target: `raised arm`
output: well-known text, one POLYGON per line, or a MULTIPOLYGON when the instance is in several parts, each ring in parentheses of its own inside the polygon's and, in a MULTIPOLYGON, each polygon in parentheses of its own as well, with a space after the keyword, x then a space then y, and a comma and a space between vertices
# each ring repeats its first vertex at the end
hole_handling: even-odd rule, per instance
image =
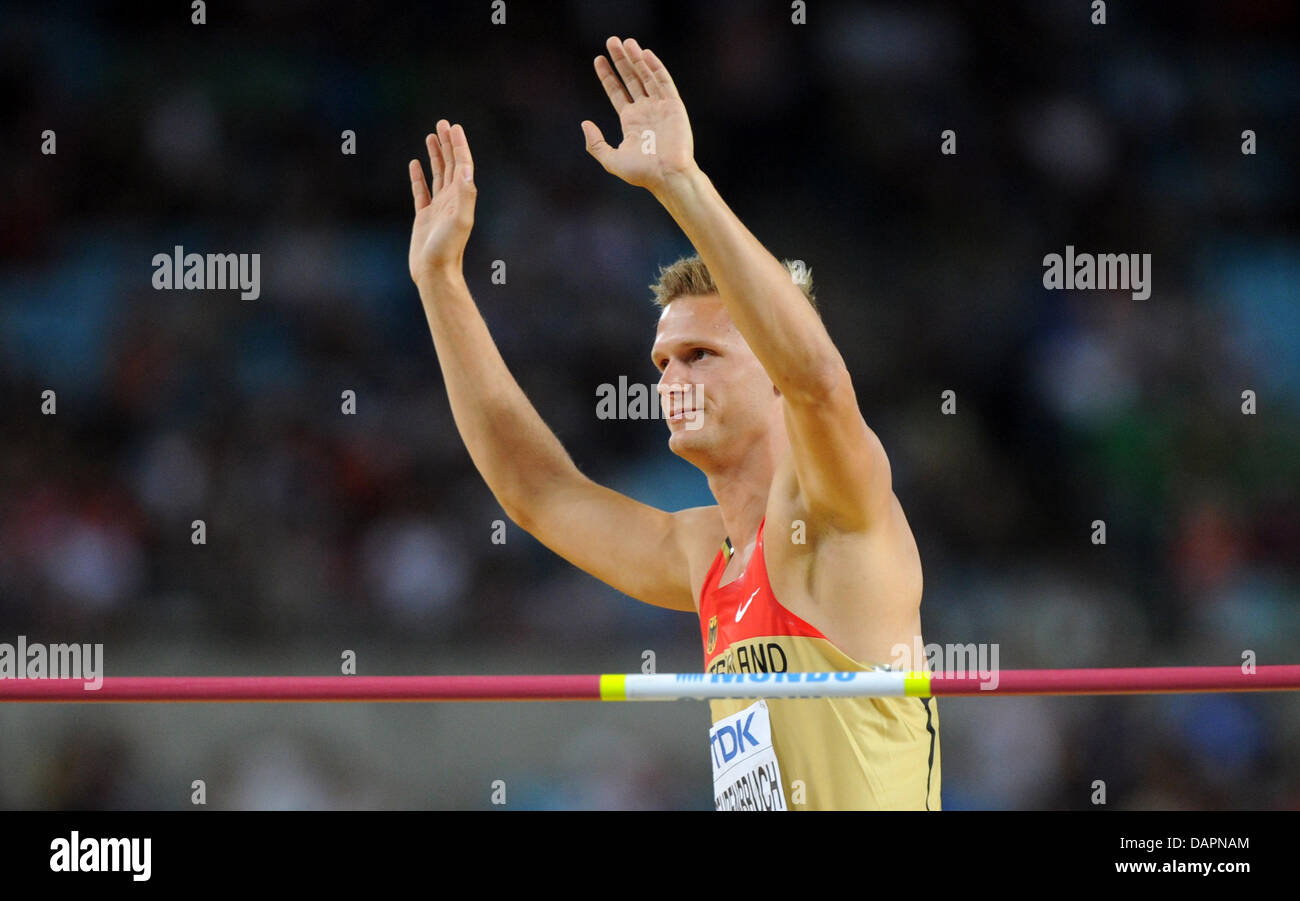
POLYGON ((596 484, 581 473, 511 376, 467 288, 462 269, 464 251, 473 223, 476 196, 472 159, 463 127, 442 121, 426 140, 433 178, 427 183, 419 160, 409 162, 415 213, 409 260, 411 276, 417 285, 446 385, 454 419, 474 463, 509 517, 560 556, 628 595, 651 604, 681 610, 694 610, 683 532, 692 520, 689 511, 668 514, 596 484))
POLYGON ((881 519, 892 497, 889 465, 881 444, 861 416, 847 368, 819 318, 787 270, 738 219, 694 160, 692 135, 683 102, 669 72, 653 51, 641 49, 634 40, 609 39, 607 46, 613 65, 603 55, 595 60, 596 73, 619 116, 624 136, 618 148, 611 147, 591 121, 582 122, 588 150, 610 173, 652 192, 687 235, 709 270, 731 318, 785 399, 785 414, 803 507, 822 523, 847 531, 863 531, 881 519))

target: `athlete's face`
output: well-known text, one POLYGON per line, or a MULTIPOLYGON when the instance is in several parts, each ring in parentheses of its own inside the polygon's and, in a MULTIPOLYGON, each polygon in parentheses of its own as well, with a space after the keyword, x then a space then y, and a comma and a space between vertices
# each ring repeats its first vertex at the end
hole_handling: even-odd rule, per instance
POLYGON ((670 431, 670 450, 698 465, 727 453, 727 448, 740 449, 764 439, 767 432, 779 418, 778 396, 761 364, 731 320, 720 297, 716 295, 684 295, 672 301, 660 316, 651 358, 661 373, 659 388, 662 408, 670 431))

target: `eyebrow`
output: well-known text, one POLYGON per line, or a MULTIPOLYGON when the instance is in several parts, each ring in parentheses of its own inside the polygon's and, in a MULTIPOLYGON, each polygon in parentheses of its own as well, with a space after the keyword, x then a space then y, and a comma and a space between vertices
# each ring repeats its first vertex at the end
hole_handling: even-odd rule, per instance
MULTIPOLYGON (((700 347, 712 350, 716 349, 717 343, 700 337, 694 337, 677 341, 669 346, 673 348, 688 347, 700 347)), ((650 357, 653 365, 658 369, 660 356, 655 351, 652 345, 650 357)))

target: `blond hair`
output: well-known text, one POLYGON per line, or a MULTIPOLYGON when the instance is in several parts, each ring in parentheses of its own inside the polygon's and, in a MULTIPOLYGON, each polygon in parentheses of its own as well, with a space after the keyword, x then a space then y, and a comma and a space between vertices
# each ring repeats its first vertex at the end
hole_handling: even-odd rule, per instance
MULTIPOLYGON (((680 296, 717 294, 718 290, 705 264, 698 255, 684 256, 668 266, 660 268, 658 281, 649 286, 654 294, 654 302, 661 309, 680 296)), ((817 310, 811 271, 802 261, 783 260, 783 264, 812 307, 817 310)))

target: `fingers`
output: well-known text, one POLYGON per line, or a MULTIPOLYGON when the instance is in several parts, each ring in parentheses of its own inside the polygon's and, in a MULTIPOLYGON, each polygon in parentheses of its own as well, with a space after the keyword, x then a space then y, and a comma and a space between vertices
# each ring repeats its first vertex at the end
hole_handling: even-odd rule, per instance
POLYGON ((432 133, 426 136, 426 148, 429 157, 431 169, 431 194, 436 195, 442 187, 444 176, 443 171, 444 167, 437 135, 432 133))
POLYGON ((458 123, 449 129, 451 149, 455 164, 454 176, 458 183, 472 184, 473 176, 473 163, 466 135, 462 126, 458 123))
POLYGON ((607 41, 607 49, 616 69, 626 85, 628 93, 633 101, 649 96, 624 48, 623 43, 616 37, 610 37, 607 41))
POLYGON ((443 168, 443 185, 451 184, 454 177, 454 167, 455 163, 452 151, 452 128, 446 119, 440 119, 437 124, 437 133, 443 168))
POLYGON ((613 61, 613 68, 603 55, 595 59, 596 72, 616 111, 620 113, 627 104, 641 98, 661 99, 665 98, 680 99, 676 86, 662 61, 649 50, 641 48, 634 39, 621 40, 611 36, 607 41, 607 48, 613 61))
POLYGON ((431 202, 431 198, 428 186, 426 184, 423 171, 420 162, 413 158, 408 165, 410 177, 415 211, 418 212, 431 202))
POLYGON ((418 160, 412 160, 409 165, 414 205, 417 213, 429 204, 442 189, 449 186, 473 188, 473 162, 464 128, 460 124, 451 125, 443 118, 437 122, 437 133, 428 134, 425 140, 430 162, 431 181, 426 183, 423 170, 418 160))
POLYGON ((649 69, 660 88, 663 96, 673 99, 681 99, 676 87, 667 69, 651 49, 644 49, 643 56, 649 69))
POLYGON ((615 73, 608 60, 602 55, 595 58, 594 63, 596 72, 600 81, 613 105, 616 112, 621 114, 623 108, 630 104, 631 100, 622 82, 615 73))
POLYGON ((650 98, 657 99, 661 96, 661 92, 658 80, 654 77, 649 69, 642 50, 634 39, 629 38, 623 45, 634 70, 641 82, 643 88, 650 98))
POLYGON ((605 140, 599 128, 589 120, 584 120, 581 124, 586 142, 586 150, 606 168, 605 159, 613 150, 605 140))

